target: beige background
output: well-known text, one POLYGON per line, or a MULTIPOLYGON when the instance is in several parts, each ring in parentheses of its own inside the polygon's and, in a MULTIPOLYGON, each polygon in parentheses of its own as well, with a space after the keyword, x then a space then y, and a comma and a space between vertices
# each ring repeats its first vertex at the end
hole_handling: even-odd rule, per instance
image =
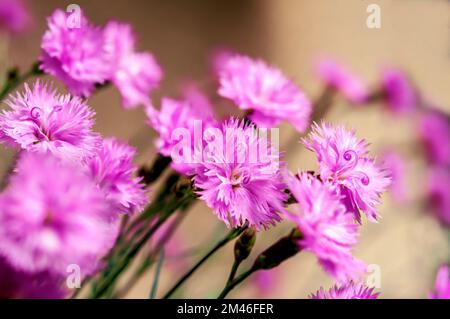
MULTIPOLYGON (((208 74, 207 61, 209 49, 218 45, 225 45, 256 57, 261 57, 278 66, 295 79, 313 100, 322 88, 312 72, 312 63, 317 55, 326 53, 347 64, 368 83, 375 85, 380 68, 386 64, 399 65, 408 71, 425 96, 437 106, 450 111, 450 2, 442 0, 295 0, 214 1, 200 0, 138 1, 124 0, 66 1, 41 0, 31 3, 35 22, 29 33, 10 40, 8 46, 3 40, 3 48, 9 52, 9 62, 4 60, 3 66, 16 64, 26 69, 38 56, 40 39, 45 29, 45 19, 56 7, 65 8, 69 3, 76 2, 95 23, 102 24, 112 17, 132 23, 139 38, 139 49, 154 51, 166 74, 161 90, 156 96, 175 93, 180 82, 187 79, 205 81, 208 74), (381 6, 382 29, 366 28, 366 8, 371 2, 381 6)), ((396 206, 389 196, 385 196, 381 211, 383 218, 378 224, 364 223, 356 255, 368 263, 379 265, 381 270, 382 298, 422 298, 431 287, 437 265, 449 259, 449 236, 420 208, 420 191, 423 184, 423 163, 419 154, 407 150, 407 146, 414 136, 414 130, 409 121, 391 117, 374 106, 356 109, 339 99, 327 119, 333 122, 345 123, 355 128, 360 136, 372 141, 372 151, 376 153, 390 146, 400 150, 408 159, 408 183, 413 200, 406 206, 396 206)), ((119 105, 120 99, 116 90, 109 88, 90 98, 90 103, 98 112, 96 129, 106 136, 114 135, 128 140, 139 149, 139 163, 149 163, 154 155, 151 143, 154 136, 151 130, 145 126, 142 110, 124 111, 119 105)), ((302 254, 281 265, 279 283, 269 296, 284 298, 303 298, 323 285, 328 287, 332 282, 319 268, 314 257, 308 254, 302 254)), ((231 263, 231 245, 212 260, 188 282, 183 293, 189 297, 214 297, 222 286, 231 263)), ((200 202, 190 212, 178 233, 186 247, 208 246, 213 235, 218 238, 225 232, 211 212, 200 202)), ((315 169, 314 158, 293 141, 299 139, 290 127, 284 125, 281 132, 282 147, 288 151, 287 159, 291 169, 315 169)), ((129 297, 147 298, 152 277, 150 273, 130 292, 129 297)), ((160 291, 165 291, 180 275, 179 271, 167 266, 163 271, 160 291)), ((278 227, 268 233, 260 234, 257 251, 285 232, 286 228, 278 227)), ((255 286, 248 284, 232 293, 232 297, 257 297, 255 286)), ((2 150, 2 168, 7 167, 12 152, 2 150)))

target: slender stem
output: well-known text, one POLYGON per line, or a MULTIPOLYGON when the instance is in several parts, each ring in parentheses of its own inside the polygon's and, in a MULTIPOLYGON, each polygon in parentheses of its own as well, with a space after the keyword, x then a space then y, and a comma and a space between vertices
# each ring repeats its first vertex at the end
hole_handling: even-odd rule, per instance
POLYGON ((227 285, 235 279, 236 274, 241 262, 235 259, 231 269, 229 276, 227 280, 227 285))
POLYGON ((258 270, 258 268, 255 268, 253 267, 248 270, 240 275, 235 279, 228 283, 220 294, 217 299, 221 299, 225 298, 228 293, 238 285, 246 279, 252 274, 258 270))
POLYGON ((245 230, 245 226, 244 228, 233 229, 221 240, 202 258, 182 277, 178 281, 164 296, 163 299, 168 299, 194 272, 216 252, 221 248, 241 234, 245 230))
POLYGON ((162 266, 164 259, 164 249, 162 249, 160 255, 160 256, 156 269, 154 279, 151 290, 150 295, 150 299, 155 299, 156 296, 159 279, 161 272, 162 266))
POLYGON ((17 72, 19 71, 15 68, 11 69, 8 73, 7 79, 3 86, 3 87, 0 91, 0 101, 3 101, 8 94, 17 87, 33 76, 39 76, 44 74, 39 68, 39 62, 35 62, 28 71, 21 75, 17 72))

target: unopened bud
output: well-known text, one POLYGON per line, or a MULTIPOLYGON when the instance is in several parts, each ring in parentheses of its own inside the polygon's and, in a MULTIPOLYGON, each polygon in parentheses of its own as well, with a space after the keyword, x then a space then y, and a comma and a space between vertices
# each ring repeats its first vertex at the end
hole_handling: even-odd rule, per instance
POLYGON ((237 262, 241 262, 247 258, 250 254, 254 246, 256 239, 256 231, 252 228, 247 228, 241 235, 237 240, 235 244, 234 251, 235 259, 237 262))
POLYGON ((302 236, 298 229, 293 229, 289 235, 282 238, 259 255, 255 261, 253 268, 256 269, 270 269, 276 267, 284 261, 297 254, 301 249, 298 243, 302 236))

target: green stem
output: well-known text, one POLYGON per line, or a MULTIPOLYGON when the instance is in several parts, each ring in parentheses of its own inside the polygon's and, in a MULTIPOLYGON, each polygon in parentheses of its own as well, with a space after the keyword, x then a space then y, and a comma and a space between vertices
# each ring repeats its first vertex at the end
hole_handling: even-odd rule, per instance
POLYGON ((20 76, 16 68, 14 68, 9 71, 6 81, 3 86, 3 87, 0 91, 0 101, 3 101, 9 93, 21 84, 33 76, 39 76, 44 74, 39 68, 39 62, 35 62, 29 70, 20 76))
POLYGON ((237 278, 228 283, 220 294, 217 299, 221 299, 225 298, 228 293, 238 285, 246 279, 252 274, 258 270, 258 268, 251 267, 248 271, 247 271, 238 276, 237 278))
POLYGON ((160 255, 161 255, 156 268, 154 279, 151 290, 150 295, 150 299, 155 299, 156 296, 159 279, 161 272, 162 266, 164 259, 164 249, 162 249, 160 255))
POLYGON ((239 236, 245 229, 245 227, 241 228, 233 229, 221 240, 202 258, 183 276, 179 279, 177 283, 164 295, 163 299, 169 299, 173 294, 192 274, 217 251, 224 246, 229 242, 239 236))
POLYGON ((227 280, 227 285, 233 281, 236 275, 236 274, 241 262, 237 260, 235 260, 232 266, 229 276, 227 280))

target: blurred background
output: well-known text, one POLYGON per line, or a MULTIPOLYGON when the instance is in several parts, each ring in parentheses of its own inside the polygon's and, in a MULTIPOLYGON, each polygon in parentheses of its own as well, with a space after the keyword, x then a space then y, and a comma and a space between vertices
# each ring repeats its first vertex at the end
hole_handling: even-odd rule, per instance
MULTIPOLYGON (((185 80, 207 81, 209 75, 208 60, 212 49, 224 46, 254 57, 259 57, 279 67, 299 84, 313 101, 322 92, 322 85, 313 72, 313 63, 318 56, 325 54, 345 64, 371 86, 377 85, 381 68, 387 65, 398 66, 407 71, 426 99, 439 108, 450 113, 450 2, 443 0, 177 0, 120 0, 70 1, 41 0, 28 2, 33 18, 32 27, 22 35, 2 39, 2 74, 14 64, 26 70, 39 56, 41 38, 46 28, 46 18, 57 8, 65 9, 71 2, 80 5, 89 19, 96 24, 102 24, 112 18, 131 23, 138 37, 139 50, 153 52, 166 73, 161 88, 154 96, 156 106, 161 95, 176 95, 179 87, 185 80), (366 26, 367 8, 373 2, 381 7, 381 29, 371 29, 366 26)), ((380 208, 382 218, 376 225, 365 221, 355 255, 380 271, 382 298, 424 298, 432 287, 438 265, 450 259, 450 237, 420 204, 424 177, 424 162, 420 155, 409 148, 416 135, 410 120, 394 117, 376 105, 355 107, 339 97, 327 115, 327 120, 355 128, 358 135, 370 141, 372 154, 380 154, 387 149, 397 149, 407 160, 409 202, 398 206, 387 193, 380 208)), ((323 285, 326 289, 333 283, 317 264, 315 257, 307 253, 302 253, 283 264, 269 275, 251 280, 231 293, 230 297, 303 298, 323 285)), ((150 164, 155 155, 153 144, 154 134, 145 124, 146 119, 142 109, 126 111, 121 107, 119 93, 113 88, 108 88, 90 98, 89 103, 97 111, 96 130, 107 136, 118 136, 139 149, 138 163, 150 164)), ((189 252, 188 256, 167 261, 161 276, 160 295, 173 285, 184 269, 227 231, 205 205, 199 202, 192 207, 176 235, 175 248, 189 252)), ((213 258, 188 281, 179 295, 191 298, 215 297, 223 286, 232 262, 232 244, 213 258)), ((287 151, 286 158, 290 169, 315 169, 315 158, 298 143, 300 136, 288 125, 280 127, 281 149, 287 151)), ((290 225, 282 225, 259 235, 253 255, 287 232, 290 225)), ((148 298, 153 269, 125 296, 131 298, 148 298)), ((13 154, 2 147, 0 164, 4 172, 8 166, 13 154)))

